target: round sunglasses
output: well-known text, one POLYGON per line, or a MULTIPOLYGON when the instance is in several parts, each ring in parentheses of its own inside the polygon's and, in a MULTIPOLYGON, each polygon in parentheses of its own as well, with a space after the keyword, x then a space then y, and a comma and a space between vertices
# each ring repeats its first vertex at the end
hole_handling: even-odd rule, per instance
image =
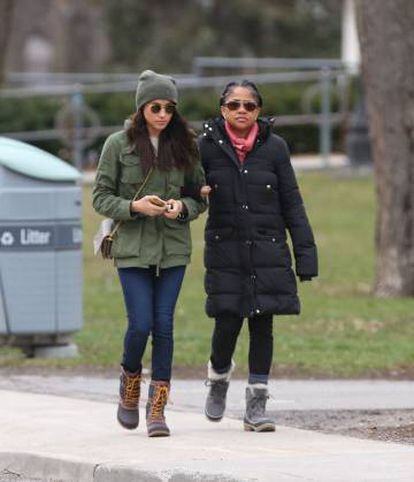
POLYGON ((244 109, 248 112, 252 112, 258 108, 258 104, 252 101, 243 101, 233 100, 235 101, 230 101, 224 104, 224 106, 228 108, 231 111, 235 111, 239 109, 243 105, 244 109))
POLYGON ((153 114, 157 114, 161 112, 162 109, 164 109, 165 113, 170 115, 174 113, 175 111, 175 105, 170 103, 171 104, 166 104, 165 106, 158 103, 153 103, 152 105, 151 103, 150 109, 153 114))

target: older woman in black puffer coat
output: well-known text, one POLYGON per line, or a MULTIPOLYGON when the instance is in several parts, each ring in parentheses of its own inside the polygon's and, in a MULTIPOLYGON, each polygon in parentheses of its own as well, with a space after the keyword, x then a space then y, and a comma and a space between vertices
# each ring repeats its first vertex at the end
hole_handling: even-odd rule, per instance
POLYGON ((199 146, 207 183, 201 192, 209 197, 209 211, 205 234, 205 286, 207 294, 206 309, 208 316, 215 318, 211 355, 208 365, 208 381, 209 389, 205 410, 206 416, 213 421, 219 421, 224 414, 226 395, 234 365, 232 357, 244 318, 248 319, 250 339, 249 358, 249 378, 246 390, 246 409, 244 424, 245 430, 264 431, 275 431, 275 421, 266 416, 267 385, 273 352, 273 315, 299 314, 300 308, 295 275, 292 269, 292 258, 287 242, 287 230, 291 238, 296 266, 296 274, 302 282, 317 276, 317 252, 313 235, 290 161, 288 149, 285 140, 271 132, 271 123, 258 117, 262 103, 261 95, 254 84, 246 80, 240 83, 233 82, 227 85, 220 99, 221 117, 205 123, 199 146))

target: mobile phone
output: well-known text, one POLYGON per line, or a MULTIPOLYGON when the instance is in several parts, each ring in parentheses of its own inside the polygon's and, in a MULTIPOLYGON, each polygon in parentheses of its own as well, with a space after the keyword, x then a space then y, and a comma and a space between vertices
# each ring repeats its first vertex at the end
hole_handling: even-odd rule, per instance
POLYGON ((149 200, 150 203, 157 206, 162 207, 166 207, 166 202, 156 197, 150 197, 149 200))

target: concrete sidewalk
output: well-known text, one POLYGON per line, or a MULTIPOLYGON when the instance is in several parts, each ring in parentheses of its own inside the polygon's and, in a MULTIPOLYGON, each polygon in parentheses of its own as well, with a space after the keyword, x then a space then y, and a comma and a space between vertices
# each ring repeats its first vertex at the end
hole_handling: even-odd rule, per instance
POLYGON ((207 421, 202 414, 176 410, 174 406, 169 406, 167 416, 172 432, 171 438, 149 439, 146 435, 144 422, 137 431, 125 431, 115 422, 115 404, 111 403, 5 390, 0 390, 0 473, 5 470, 41 480, 88 481, 172 481, 176 482, 195 480, 228 482, 233 481, 291 481, 344 482, 375 481, 410 482, 414 481, 414 446, 369 441, 283 427, 279 427, 275 433, 258 434, 244 432, 240 420, 226 419, 216 424, 207 421))

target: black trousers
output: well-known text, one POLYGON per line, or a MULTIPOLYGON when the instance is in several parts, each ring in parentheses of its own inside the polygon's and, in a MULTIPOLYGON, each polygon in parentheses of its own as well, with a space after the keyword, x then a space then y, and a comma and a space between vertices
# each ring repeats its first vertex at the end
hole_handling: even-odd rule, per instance
MULTIPOLYGON (((268 375, 271 367, 273 352, 273 324, 272 315, 262 315, 253 317, 248 319, 249 333, 250 337, 249 352, 249 374, 268 375)), ((212 339, 212 349, 210 359, 214 369, 218 373, 226 373, 229 369, 236 344, 244 319, 236 316, 223 316, 216 319, 212 339)))

